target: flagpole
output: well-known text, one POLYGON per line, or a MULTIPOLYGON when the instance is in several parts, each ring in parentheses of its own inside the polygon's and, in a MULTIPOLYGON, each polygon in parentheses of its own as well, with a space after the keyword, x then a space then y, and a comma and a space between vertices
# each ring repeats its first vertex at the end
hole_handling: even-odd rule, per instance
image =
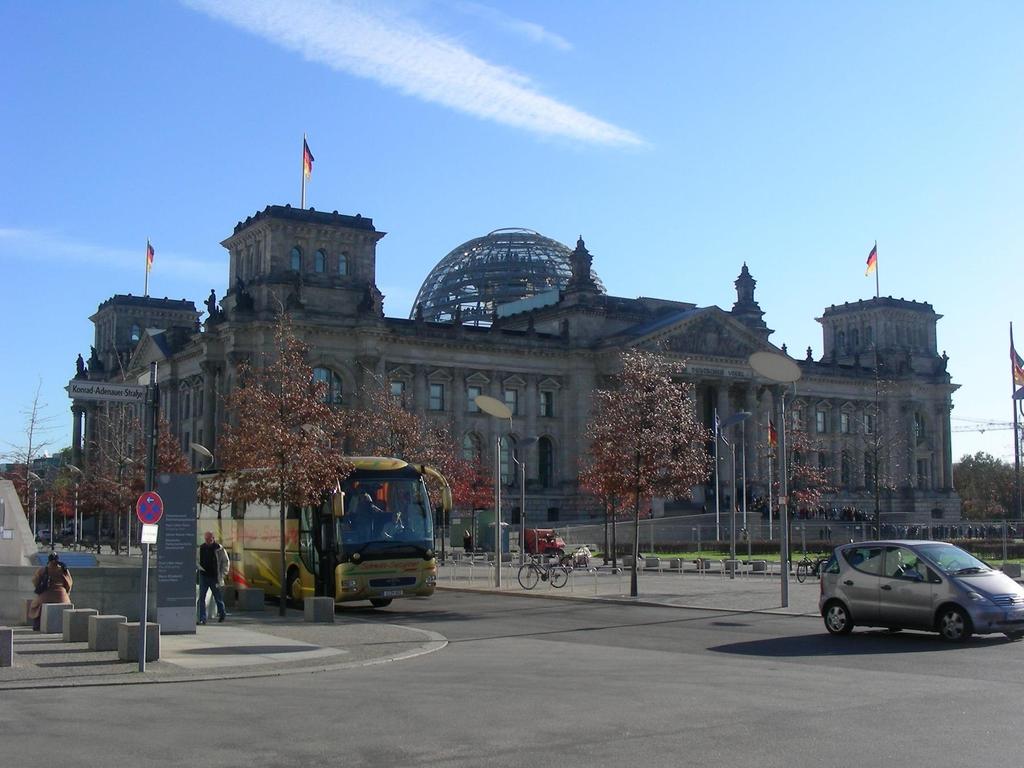
POLYGON ((876 286, 876 298, 880 298, 880 283, 878 262, 877 247, 877 239, 874 244, 875 260, 875 264, 876 286))
POLYGON ((1013 336, 1012 320, 1010 326, 1011 356, 1011 403, 1013 410, 1014 448, 1015 470, 1015 499, 1017 519, 1024 520, 1024 514, 1022 514, 1022 501, 1020 471, 1021 456, 1020 451, 1020 429, 1018 415, 1018 401, 1012 398, 1017 389, 1016 374, 1016 354, 1013 336))
POLYGON ((305 208, 305 184, 306 180, 305 167, 305 149, 307 145, 306 142, 306 135, 304 132, 303 137, 303 147, 300 165, 301 181, 301 189, 300 208, 304 210, 305 208))
POLYGON ((150 268, 149 261, 149 252, 150 242, 147 237, 147 246, 144 257, 145 263, 144 293, 144 297, 148 297, 148 277, 150 268))

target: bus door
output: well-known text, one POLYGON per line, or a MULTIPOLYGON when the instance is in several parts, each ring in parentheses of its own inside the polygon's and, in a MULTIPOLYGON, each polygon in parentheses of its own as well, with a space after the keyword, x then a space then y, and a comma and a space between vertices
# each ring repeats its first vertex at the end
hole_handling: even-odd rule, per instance
POLYGON ((329 505, 322 505, 315 507, 303 507, 300 522, 299 541, 300 557, 307 570, 312 574, 314 582, 314 595, 335 597, 334 570, 335 557, 333 555, 334 540, 333 531, 333 519, 329 505))

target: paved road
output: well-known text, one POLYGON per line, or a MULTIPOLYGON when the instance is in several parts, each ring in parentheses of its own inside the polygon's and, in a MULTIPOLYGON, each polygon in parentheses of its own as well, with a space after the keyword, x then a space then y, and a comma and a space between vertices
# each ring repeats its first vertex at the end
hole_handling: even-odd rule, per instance
POLYGON ((0 730, 5 767, 61 760, 104 765, 276 766, 341 765, 349 766, 547 766, 552 764, 608 766, 842 766, 904 762, 932 766, 959 766, 967 762, 1018 763, 1016 732, 1024 685, 1024 645, 993 637, 956 648, 926 634, 859 632, 846 639, 826 636, 817 617, 562 601, 469 592, 443 592, 428 600, 406 600, 380 612, 342 610, 338 619, 403 625, 438 632, 450 640, 444 650, 393 663, 286 677, 161 685, 4 692, 0 698, 0 730), (51 742, 37 736, 39 721, 58 724, 42 730, 60 735, 51 742))

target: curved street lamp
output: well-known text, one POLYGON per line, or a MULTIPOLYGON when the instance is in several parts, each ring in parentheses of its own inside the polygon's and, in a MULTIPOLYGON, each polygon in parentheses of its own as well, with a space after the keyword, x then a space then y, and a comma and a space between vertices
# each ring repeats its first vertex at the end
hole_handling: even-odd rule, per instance
MULTIPOLYGON (((494 503, 495 549, 495 588, 501 590, 501 562, 502 558, 500 490, 501 470, 501 436, 499 432, 496 436, 495 449, 494 503)), ((510 434, 512 424, 511 420, 512 411, 506 404, 496 398, 485 395, 480 395, 474 398, 474 402, 480 410, 497 419, 508 420, 510 434)))

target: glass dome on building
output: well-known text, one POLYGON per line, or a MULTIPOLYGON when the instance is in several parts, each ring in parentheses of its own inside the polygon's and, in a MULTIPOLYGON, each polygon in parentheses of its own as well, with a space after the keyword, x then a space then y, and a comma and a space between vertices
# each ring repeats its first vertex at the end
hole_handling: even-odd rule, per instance
MULTIPOLYGON (((455 248, 434 267, 423 282, 414 302, 409 318, 416 318, 418 306, 425 320, 437 322, 451 321, 457 313, 465 325, 489 325, 497 306, 551 291, 565 289, 571 276, 570 247, 529 229, 507 228, 495 230, 484 236, 470 240, 455 248)), ((591 275, 601 293, 605 290, 598 276, 591 269, 591 275)))

